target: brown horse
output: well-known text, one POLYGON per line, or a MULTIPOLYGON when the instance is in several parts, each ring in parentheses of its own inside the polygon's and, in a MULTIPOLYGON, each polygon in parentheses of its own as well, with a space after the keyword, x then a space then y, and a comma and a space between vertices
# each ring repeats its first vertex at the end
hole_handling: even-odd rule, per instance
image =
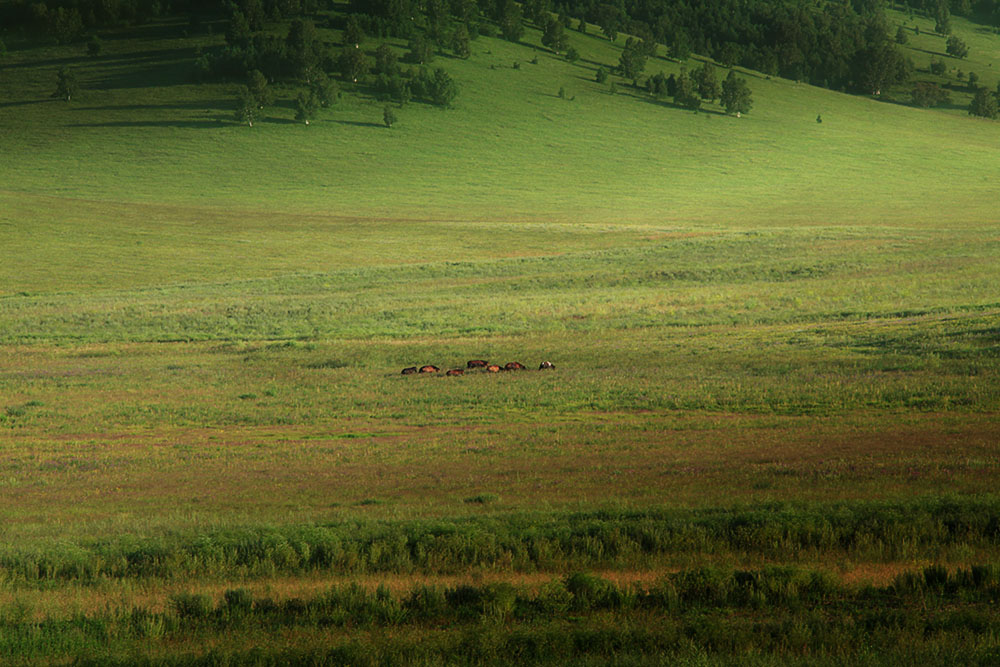
POLYGON ((555 369, 555 366, 549 361, 544 361, 539 365, 539 370, 550 369, 555 369))
POLYGON ((413 366, 415 367, 412 367, 404 368, 401 373, 405 375, 406 374, 412 374, 417 373, 417 367, 413 366))
POLYGON ((488 362, 484 360, 471 360, 467 362, 467 369, 480 368, 485 368, 488 366, 488 362))
POLYGON ((447 377, 448 376, 459 376, 464 374, 464 370, 459 368, 460 369, 451 369, 446 372, 447 377))
POLYGON ((504 369, 509 371, 514 370, 525 370, 525 367, 521 363, 514 361, 516 362, 510 362, 504 365, 504 369))
POLYGON ((487 366, 486 370, 489 372, 494 373, 500 372, 502 370, 501 367, 495 364, 490 364, 492 365, 487 366))
POLYGON ((437 367, 432 365, 424 365, 419 370, 420 373, 431 373, 438 372, 441 370, 437 367))

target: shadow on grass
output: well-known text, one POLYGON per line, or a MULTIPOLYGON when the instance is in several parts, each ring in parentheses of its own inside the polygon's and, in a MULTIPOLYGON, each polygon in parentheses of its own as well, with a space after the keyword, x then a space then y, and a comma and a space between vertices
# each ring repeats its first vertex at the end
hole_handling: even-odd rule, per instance
POLYGON ((131 104, 115 105, 85 106, 77 107, 73 110, 84 111, 131 111, 165 109, 192 110, 197 109, 212 110, 225 109, 232 106, 232 100, 203 100, 199 101, 156 104, 131 104))
POLYGON ((0 108, 4 108, 20 106, 27 106, 37 104, 42 104, 52 102, 56 102, 65 101, 60 98, 45 98, 47 99, 23 100, 25 101, 6 102, 0 103, 0 108))
POLYGON ((203 129, 218 128, 228 124, 229 118, 218 117, 213 119, 199 120, 171 120, 149 121, 115 121, 88 123, 80 123, 70 124, 69 127, 112 128, 169 127, 193 129, 203 129))
POLYGON ((355 121, 338 120, 334 121, 339 124, 360 127, 384 127, 384 123, 355 121))

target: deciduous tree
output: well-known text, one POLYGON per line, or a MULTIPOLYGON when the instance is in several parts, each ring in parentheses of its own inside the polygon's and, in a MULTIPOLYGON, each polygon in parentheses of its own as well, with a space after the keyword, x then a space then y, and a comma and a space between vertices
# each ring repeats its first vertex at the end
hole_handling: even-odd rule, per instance
POLYGON ((76 77, 73 71, 65 67, 61 67, 57 73, 57 78, 56 89, 52 97, 65 99, 68 103, 73 96, 77 94, 79 87, 76 77))
POLYGON ((748 87, 745 79, 736 76, 735 71, 731 71, 722 84, 720 102, 725 109, 727 113, 745 114, 751 110, 753 102, 751 92, 748 87))

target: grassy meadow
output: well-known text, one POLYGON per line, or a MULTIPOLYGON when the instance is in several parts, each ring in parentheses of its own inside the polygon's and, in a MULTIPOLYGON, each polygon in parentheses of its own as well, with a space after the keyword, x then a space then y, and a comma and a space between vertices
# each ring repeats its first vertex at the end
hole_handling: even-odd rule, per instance
MULTIPOLYGON (((102 55, 87 57, 83 45, 33 46, 9 38, 0 76, 0 658, 4 664, 508 664, 512 662, 602 664, 994 664, 1000 657, 1000 495, 1000 239, 996 193, 1000 123, 970 118, 958 91, 952 108, 924 110, 747 72, 755 108, 738 120, 713 105, 697 114, 654 101, 614 75, 615 94, 593 74, 616 65, 623 42, 571 32, 582 59, 572 64, 541 47, 534 29, 518 44, 480 36, 468 60, 437 56, 461 87, 453 110, 410 102, 391 129, 381 126, 382 102, 354 88, 310 125, 293 122, 291 87, 252 129, 232 120, 233 83, 191 83, 195 50, 222 43, 222 31, 182 37, 166 22, 105 35, 102 55), (477 358, 525 363, 528 371, 403 377, 401 368, 428 363, 454 369, 477 358), (83 90, 70 103, 50 98, 59 66, 74 66, 83 90)), ((971 55, 950 63, 996 87, 997 36, 953 17, 971 55)), ((919 70, 945 45, 919 18, 908 48, 919 70)), ((645 72, 695 67, 658 56, 645 72)))

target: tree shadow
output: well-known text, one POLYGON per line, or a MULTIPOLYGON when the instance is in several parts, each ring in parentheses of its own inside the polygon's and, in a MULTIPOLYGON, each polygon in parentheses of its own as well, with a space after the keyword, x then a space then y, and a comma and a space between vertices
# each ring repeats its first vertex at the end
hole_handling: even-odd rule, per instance
POLYGON ((258 123, 264 124, 289 125, 293 125, 304 124, 303 121, 299 121, 291 119, 284 118, 266 117, 258 120, 258 123))
POLYGON ((201 101, 155 104, 134 104, 112 105, 88 106, 73 107, 77 111, 130 111, 153 110, 165 110, 169 109, 180 110, 190 110, 203 109, 207 111, 227 108, 232 106, 232 100, 201 100, 201 101))
POLYGON ((44 99, 7 102, 0 103, 0 108, 4 108, 20 106, 27 106, 37 104, 41 104, 62 101, 58 98, 48 98, 44 99))
POLYGON ((343 125, 361 127, 384 127, 384 123, 369 122, 357 121, 337 120, 333 122, 343 125))
POLYGON ((128 54, 107 54, 95 56, 80 55, 38 60, 29 60, 16 63, 2 64, 2 69, 15 69, 41 67, 47 67, 72 64, 86 66, 91 64, 131 66, 145 61, 160 60, 172 56, 178 57, 181 53, 193 59, 194 48, 160 49, 128 54))
POLYGON ((193 129, 206 129, 223 127, 230 118, 231 117, 217 117, 213 119, 180 121, 182 120, 136 121, 113 121, 89 123, 80 123, 70 124, 69 127, 111 128, 167 127, 193 129))

